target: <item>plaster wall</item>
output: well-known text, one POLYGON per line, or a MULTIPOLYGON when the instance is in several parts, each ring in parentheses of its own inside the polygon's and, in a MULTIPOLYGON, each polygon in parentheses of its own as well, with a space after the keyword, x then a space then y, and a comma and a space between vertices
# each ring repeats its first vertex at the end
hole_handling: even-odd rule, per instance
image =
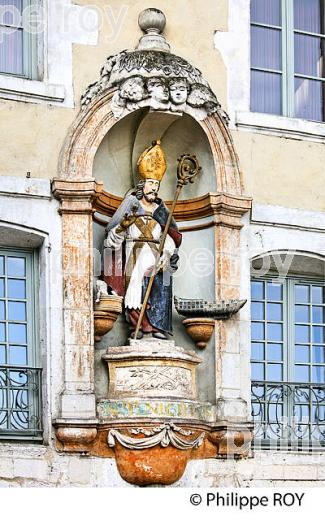
MULTIPOLYGON (((190 461, 182 478, 172 486, 177 488, 188 487, 198 488, 219 487, 323 487, 325 483, 325 454, 321 453, 309 454, 304 454, 281 452, 256 451, 253 458, 241 461, 214 459, 202 461, 190 461)), ((119 474, 114 459, 87 457, 75 455, 59 454, 50 447, 0 445, 0 487, 112 487, 134 487, 122 480, 119 474)))
MULTIPOLYGON (((291 120, 294 132, 280 139, 268 129, 276 124, 264 121, 264 130, 238 125, 239 115, 249 110, 247 95, 249 91, 249 33, 248 0, 212 2, 188 2, 156 1, 155 6, 163 10, 167 18, 166 38, 170 42, 173 52, 182 56, 200 68, 225 108, 230 113, 232 131, 244 175, 247 193, 262 204, 279 204, 290 207, 324 211, 324 204, 320 195, 324 180, 324 123, 317 126, 318 141, 314 143, 309 121, 291 120)), ((0 169, 0 174, 25 177, 27 170, 34 177, 52 178, 56 175, 59 152, 68 129, 79 109, 79 100, 87 85, 97 79, 101 68, 107 56, 126 48, 134 48, 142 34, 136 23, 139 12, 152 4, 145 1, 110 2, 81 0, 79 6, 93 8, 97 14, 92 24, 85 23, 87 16, 80 16, 80 12, 69 10, 70 26, 62 15, 62 9, 50 12, 53 27, 58 29, 66 47, 60 47, 61 59, 69 53, 70 61, 57 73, 56 82, 65 86, 66 94, 70 101, 61 103, 41 100, 17 101, 0 99, 0 146, 2 158, 0 169)), ((47 67, 51 71, 58 71, 56 54, 49 51, 47 67)), ((288 123, 281 117, 277 124, 284 126, 288 123)), ((53 32, 48 35, 56 42, 57 36, 53 32)), ((69 0, 60 3, 72 5, 69 0)))

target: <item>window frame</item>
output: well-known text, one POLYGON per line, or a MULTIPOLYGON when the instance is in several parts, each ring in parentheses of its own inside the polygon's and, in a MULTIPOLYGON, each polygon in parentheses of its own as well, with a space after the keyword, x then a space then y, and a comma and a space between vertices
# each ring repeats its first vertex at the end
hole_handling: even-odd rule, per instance
MULTIPOLYGON (((43 43, 44 33, 37 34, 33 34, 24 29, 23 18, 22 21, 22 25, 18 26, 9 24, 0 24, 0 28, 4 27, 22 29, 23 31, 22 56, 23 66, 23 70, 22 74, 11 72, 7 72, 0 70, 0 75, 13 77, 30 80, 42 80, 43 76, 43 43)), ((39 13, 42 17, 44 16, 43 9, 43 0, 22 0, 22 13, 26 9, 37 8, 39 13)))
MULTIPOLYGON (((300 34, 313 37, 318 37, 323 38, 325 47, 325 27, 324 30, 324 34, 313 33, 308 31, 301 30, 294 27, 294 0, 280 0, 281 4, 280 8, 281 16, 281 26, 276 26, 271 24, 256 22, 252 22, 250 13, 250 33, 252 27, 263 27, 281 31, 281 47, 282 69, 280 70, 252 66, 250 62, 250 82, 252 82, 252 71, 257 71, 275 74, 282 76, 282 88, 280 101, 281 105, 281 113, 263 112, 252 109, 252 96, 250 90, 250 111, 253 113, 296 119, 300 119, 314 123, 325 123, 325 86, 322 93, 323 99, 323 120, 309 119, 295 115, 295 78, 306 79, 316 81, 325 85, 325 70, 324 77, 311 76, 299 73, 295 73, 295 34, 300 34)), ((322 24, 325 26, 325 18, 322 24)), ((323 16, 325 17, 325 10, 323 16)))
MULTIPOLYGON (((300 343, 295 341, 295 327, 297 321, 295 317, 295 286, 302 284, 316 285, 325 287, 325 281, 323 277, 315 277, 300 275, 287 275, 284 280, 275 272, 260 276, 251 276, 251 282, 269 282, 282 283, 283 291, 282 298, 283 308, 282 325, 283 323, 282 381, 269 380, 264 367, 264 379, 260 380, 251 378, 252 388, 264 387, 262 399, 262 420, 254 421, 257 427, 261 425, 274 424, 273 421, 268 421, 269 405, 273 403, 272 398, 272 388, 282 388, 282 402, 280 398, 284 418, 286 416, 290 424, 295 421, 295 407, 304 406, 300 404, 295 404, 295 389, 300 387, 305 390, 310 389, 310 402, 305 406, 311 406, 313 411, 314 405, 312 394, 313 388, 322 388, 325 397, 325 383, 318 383, 313 380, 312 369, 315 365, 311 354, 308 362, 298 360, 298 364, 309 365, 309 382, 302 382, 295 379, 294 370, 297 363, 295 359, 295 346, 300 343), (267 393, 271 389, 271 396, 268 402, 267 393)), ((289 427, 289 435, 275 439, 255 438, 252 446, 264 449, 291 449, 291 446, 300 451, 325 451, 325 439, 316 443, 313 447, 312 439, 292 438, 289 427)), ((255 360, 250 355, 250 363, 257 362, 265 365, 269 363, 266 353, 267 338, 262 341, 264 345, 264 353, 263 360, 255 360)), ((252 405, 259 403, 258 397, 252 390, 252 405)), ((269 323, 264 314, 264 320, 256 320, 251 317, 251 321, 269 323)), ((308 428, 315 424, 309 414, 308 428)), ((310 295, 307 305, 312 308, 313 303, 310 295)), ((314 342, 311 335, 308 344, 310 349, 314 342)), ((266 306, 268 302, 267 295, 265 293, 263 301, 266 306)), ((310 321, 311 315, 307 324, 310 327, 314 326, 314 322, 310 321)), ((320 406, 325 410, 325 398, 321 402, 320 406)), ((261 301, 251 297, 251 304, 257 301, 261 301)), ((259 415, 252 412, 253 419, 259 415)), ((251 344, 260 342, 252 339, 251 344)), ((325 333, 325 319, 322 325, 325 333)), ((324 367, 325 362, 323 362, 318 364, 324 367)), ((325 351, 325 339, 322 345, 325 351)), ((325 301, 322 305, 325 312, 325 301)), ((278 364, 279 361, 272 361, 278 364)))
MULTIPOLYGON (((21 373, 27 372, 28 389, 30 402, 30 407, 29 414, 35 416, 38 420, 38 426, 30 429, 0 429, 0 442, 5 440, 34 441, 43 441, 42 416, 42 374, 40 344, 40 333, 38 320, 39 312, 39 260, 38 251, 34 249, 11 247, 0 247, 0 256, 12 256, 26 259, 26 308, 27 314, 26 318, 27 328, 27 350, 28 356, 26 365, 15 365, 7 363, 0 366, 2 370, 11 370, 21 373)), ((1 320, 8 323, 8 316, 5 316, 6 320, 1 320)), ((6 344, 10 343, 7 337, 6 344)), ((2 277, 7 278, 7 273, 2 277)))

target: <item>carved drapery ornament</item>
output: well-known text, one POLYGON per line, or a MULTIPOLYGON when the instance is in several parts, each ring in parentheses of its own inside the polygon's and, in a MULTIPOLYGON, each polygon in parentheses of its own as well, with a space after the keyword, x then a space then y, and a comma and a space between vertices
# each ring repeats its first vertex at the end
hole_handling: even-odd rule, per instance
POLYGON ((204 441, 205 433, 200 434, 197 438, 190 440, 186 440, 181 437, 182 436, 188 437, 193 435, 192 431, 182 429, 171 423, 157 426, 151 429, 144 429, 142 428, 132 429, 131 433, 135 435, 144 434, 144 438, 131 437, 123 434, 119 431, 113 429, 109 431, 108 438, 108 444, 110 447, 114 447, 117 441, 125 448, 133 450, 141 450, 155 447, 159 445, 164 448, 170 445, 181 450, 186 450, 200 447, 204 441))

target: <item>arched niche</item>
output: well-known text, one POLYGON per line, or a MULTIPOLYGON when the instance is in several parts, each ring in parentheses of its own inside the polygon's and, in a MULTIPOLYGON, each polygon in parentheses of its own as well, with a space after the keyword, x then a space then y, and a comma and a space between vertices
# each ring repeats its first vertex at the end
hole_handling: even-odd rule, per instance
POLYGON ((140 110, 130 114, 115 124, 103 139, 99 146, 94 159, 92 176, 103 181, 105 190, 119 197, 123 197, 127 190, 135 186, 138 180, 137 175, 137 159, 144 149, 150 145, 153 139, 160 139, 167 161, 167 171, 161 184, 160 195, 164 200, 172 200, 174 196, 176 181, 177 158, 183 154, 189 153, 197 156, 203 171, 193 184, 188 185, 181 195, 180 200, 192 199, 218 190, 212 151, 208 139, 201 126, 190 115, 175 115, 170 113, 152 112, 145 110, 140 110))
MULTIPOLYGON (((111 132, 116 125, 129 127, 129 131, 137 125, 137 118, 141 119, 141 112, 136 112, 117 121, 111 110, 111 101, 115 91, 114 89, 95 98, 89 105, 85 111, 81 111, 71 127, 66 139, 60 156, 58 174, 59 178, 76 182, 89 180, 93 178, 95 157, 107 135, 111 132), (126 121, 127 117, 130 117, 130 121, 126 121)), ((242 177, 231 135, 223 119, 218 113, 214 113, 202 121, 191 121, 190 126, 195 129, 195 134, 199 133, 199 126, 201 130, 201 142, 209 143, 210 149, 208 153, 210 166, 214 173, 216 192, 239 196, 243 195, 242 177)), ((168 139, 172 139, 173 131, 177 130, 177 125, 186 126, 192 118, 187 115, 183 115, 182 123, 177 122, 172 125, 168 139)), ((188 145, 193 144, 187 132, 188 145)), ((109 161, 115 161, 112 156, 109 161)), ((176 150, 172 152, 175 156, 176 150)), ((201 160, 206 161, 207 157, 201 160)))

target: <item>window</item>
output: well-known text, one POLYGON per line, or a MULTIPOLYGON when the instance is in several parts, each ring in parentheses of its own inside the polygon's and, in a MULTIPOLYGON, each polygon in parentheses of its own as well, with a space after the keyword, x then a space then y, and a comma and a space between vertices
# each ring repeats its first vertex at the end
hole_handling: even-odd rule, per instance
POLYGON ((35 14, 40 17, 40 9, 39 0, 0 0, 0 74, 7 74, 30 79, 39 79, 38 54, 37 27, 40 25, 35 18, 35 14))
POLYGON ((325 115, 325 106, 324 101, 325 93, 324 57, 325 41, 325 0, 251 0, 251 111, 267 113, 307 119, 315 121, 324 121, 325 115))
POLYGON ((35 275, 36 261, 34 252, 0 249, 0 438, 18 438, 41 439, 41 370, 39 366, 37 331, 35 324, 36 306, 36 279, 35 275))
POLYGON ((325 283, 289 278, 282 283, 272 278, 252 280, 251 314, 252 318, 251 372, 252 376, 252 414, 256 425, 255 442, 265 446, 277 443, 287 448, 288 446, 318 448, 325 446, 325 283))

